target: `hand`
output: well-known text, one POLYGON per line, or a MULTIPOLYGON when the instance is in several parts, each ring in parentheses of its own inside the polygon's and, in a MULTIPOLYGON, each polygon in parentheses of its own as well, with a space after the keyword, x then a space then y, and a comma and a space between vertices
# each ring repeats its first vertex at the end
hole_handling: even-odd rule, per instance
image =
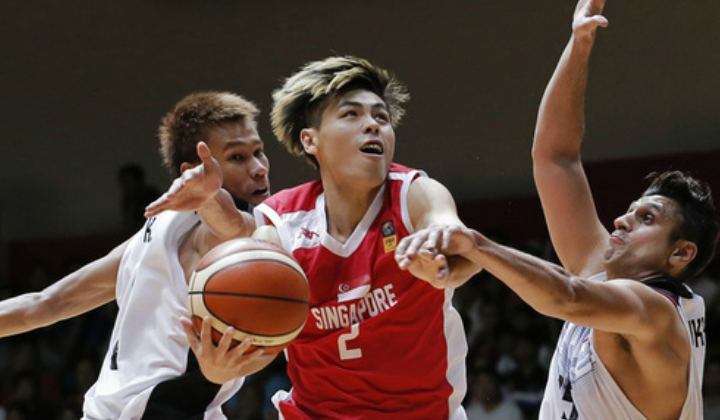
POLYGON ((416 277, 426 281, 436 288, 446 288, 450 286, 450 266, 448 262, 448 257, 464 254, 472 250, 475 243, 472 230, 456 225, 432 225, 427 228, 419 231, 403 239, 398 246, 395 252, 395 258, 401 270, 407 270, 416 277))
POLYGON ((211 337, 212 328, 209 316, 203 319, 199 337, 188 319, 180 319, 191 348, 197 359, 203 375, 210 381, 217 384, 222 384, 236 378, 248 375, 258 370, 258 366, 266 366, 277 354, 265 354, 263 349, 257 349, 249 353, 244 353, 251 348, 252 339, 248 337, 234 348, 230 348, 234 331, 232 327, 228 328, 224 333, 217 346, 213 344, 211 337))
POLYGON ((576 38, 583 39, 592 39, 598 27, 608 27, 608 21, 605 17, 601 15, 605 4, 605 0, 579 0, 575 10, 572 26, 573 33, 576 38))
POLYGON ((219 163, 213 158, 207 143, 200 141, 195 148, 202 163, 184 171, 181 176, 175 179, 167 192, 146 207, 145 217, 152 217, 166 210, 186 211, 199 209, 208 200, 212 198, 220 191, 223 181, 223 175, 219 163))

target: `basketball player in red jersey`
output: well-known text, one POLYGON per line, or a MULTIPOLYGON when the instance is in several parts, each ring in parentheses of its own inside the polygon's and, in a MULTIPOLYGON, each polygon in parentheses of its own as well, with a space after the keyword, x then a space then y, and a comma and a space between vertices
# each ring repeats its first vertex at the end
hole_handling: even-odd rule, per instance
MULTIPOLYGON (((452 288, 462 284, 475 273, 475 268, 461 257, 453 259, 445 290, 439 290, 399 269, 392 256, 398 242, 413 231, 438 223, 461 226, 452 196, 444 186, 416 170, 392 163, 395 143, 395 129, 403 114, 402 104, 409 98, 403 87, 386 71, 356 57, 332 57, 305 65, 273 94, 272 125, 277 138, 293 154, 305 159, 319 170, 320 179, 276 194, 255 208, 257 228, 254 236, 282 244, 299 262, 309 278, 311 293, 310 315, 302 333, 287 349, 288 373, 294 387, 289 392, 281 391, 272 399, 285 419, 333 418, 383 418, 465 419, 461 402, 466 391, 464 358, 468 349, 459 316, 451 304, 452 288)), ((437 270, 435 260, 426 260, 423 270, 437 270)), ((176 197, 193 197, 194 191, 177 190, 176 197)))
MULTIPOLYGON (((272 399, 286 419, 323 418, 466 418, 461 403, 466 389, 464 360, 467 349, 460 317, 451 304, 452 288, 438 290, 400 270, 393 258, 396 243, 410 233, 434 223, 461 225, 452 196, 444 186, 418 171, 393 163, 396 127, 403 114, 402 104, 409 98, 404 88, 387 71, 356 57, 331 57, 305 65, 273 94, 272 126, 278 139, 291 152, 318 168, 320 179, 276 194, 254 209, 260 235, 279 241, 298 260, 309 278, 311 290, 311 310, 304 331, 288 348, 288 373, 294 388, 289 392, 280 392, 272 399)), ((448 279, 448 286, 459 286, 475 273, 468 262, 458 258, 448 279)))
POLYGON ((22 333, 85 313, 113 300, 118 300, 119 311, 107 355, 98 380, 85 396, 84 418, 126 419, 143 417, 224 419, 220 406, 235 393, 242 383, 239 377, 258 371, 272 360, 273 356, 258 351, 243 355, 250 345, 249 339, 233 349, 229 349, 231 332, 227 332, 219 346, 212 345, 207 319, 198 338, 187 321, 183 324, 186 338, 178 318, 187 316, 187 280, 196 263, 211 247, 228 238, 248 235, 253 231, 243 229, 243 217, 252 225, 250 214, 237 212, 236 208, 260 204, 269 194, 268 161, 256 129, 255 117, 258 111, 254 104, 237 95, 224 92, 207 92, 185 96, 163 119, 160 129, 161 151, 166 165, 172 174, 180 177, 159 201, 173 204, 176 210, 186 210, 191 207, 199 212, 168 212, 149 219, 143 229, 105 256, 74 272, 42 291, 19 296, 0 302, 0 337, 22 333), (173 192, 181 187, 189 190, 210 189, 214 194, 205 194, 201 200, 181 200, 173 192), (223 220, 230 224, 215 224, 220 230, 211 230, 202 220, 224 210, 233 210, 223 220), (202 374, 188 359, 190 347, 195 352, 202 374), (200 184, 193 181, 199 171, 207 175, 200 184))

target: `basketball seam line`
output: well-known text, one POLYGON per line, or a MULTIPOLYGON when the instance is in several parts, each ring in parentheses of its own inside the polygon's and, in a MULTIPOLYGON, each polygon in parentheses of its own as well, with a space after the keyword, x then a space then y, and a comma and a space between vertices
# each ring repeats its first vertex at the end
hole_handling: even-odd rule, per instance
POLYGON ((191 295, 219 295, 234 296, 254 298, 286 301, 294 303, 309 304, 309 302, 305 300, 287 297, 269 295, 265 295, 242 293, 234 292, 212 291, 204 291, 200 290, 198 291, 189 291, 188 294, 191 295))

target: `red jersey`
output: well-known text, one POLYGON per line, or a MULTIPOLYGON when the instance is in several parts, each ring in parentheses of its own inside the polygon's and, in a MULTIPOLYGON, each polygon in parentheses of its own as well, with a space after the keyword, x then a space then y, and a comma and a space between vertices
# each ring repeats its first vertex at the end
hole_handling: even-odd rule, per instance
POLYGON ((293 387, 290 393, 280 392, 274 399, 284 419, 331 418, 355 419, 364 418, 381 419, 386 418, 465 419, 465 412, 460 404, 466 391, 465 359, 467 346, 460 316, 451 304, 452 290, 439 290, 399 269, 394 259, 394 250, 399 241, 413 231, 407 205, 407 195, 411 182, 422 173, 393 163, 385 182, 362 219, 345 243, 341 243, 327 233, 325 201, 321 181, 315 181, 276 193, 254 209, 258 226, 269 223, 276 227, 283 243, 304 269, 310 284, 310 311, 304 329, 287 349, 288 371, 293 387))

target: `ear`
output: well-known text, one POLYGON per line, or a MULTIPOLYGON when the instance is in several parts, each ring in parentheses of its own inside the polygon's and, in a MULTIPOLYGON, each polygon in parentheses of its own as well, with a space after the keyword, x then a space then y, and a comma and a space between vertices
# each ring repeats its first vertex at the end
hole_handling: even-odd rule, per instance
POLYGON ((313 128, 303 128, 300 133, 300 140, 306 153, 310 155, 316 155, 317 151, 317 130, 313 128))
POLYGON ((693 242, 685 240, 678 240, 675 244, 672 252, 668 260, 669 264, 673 267, 678 268, 683 268, 689 264, 697 255, 697 245, 693 242))

